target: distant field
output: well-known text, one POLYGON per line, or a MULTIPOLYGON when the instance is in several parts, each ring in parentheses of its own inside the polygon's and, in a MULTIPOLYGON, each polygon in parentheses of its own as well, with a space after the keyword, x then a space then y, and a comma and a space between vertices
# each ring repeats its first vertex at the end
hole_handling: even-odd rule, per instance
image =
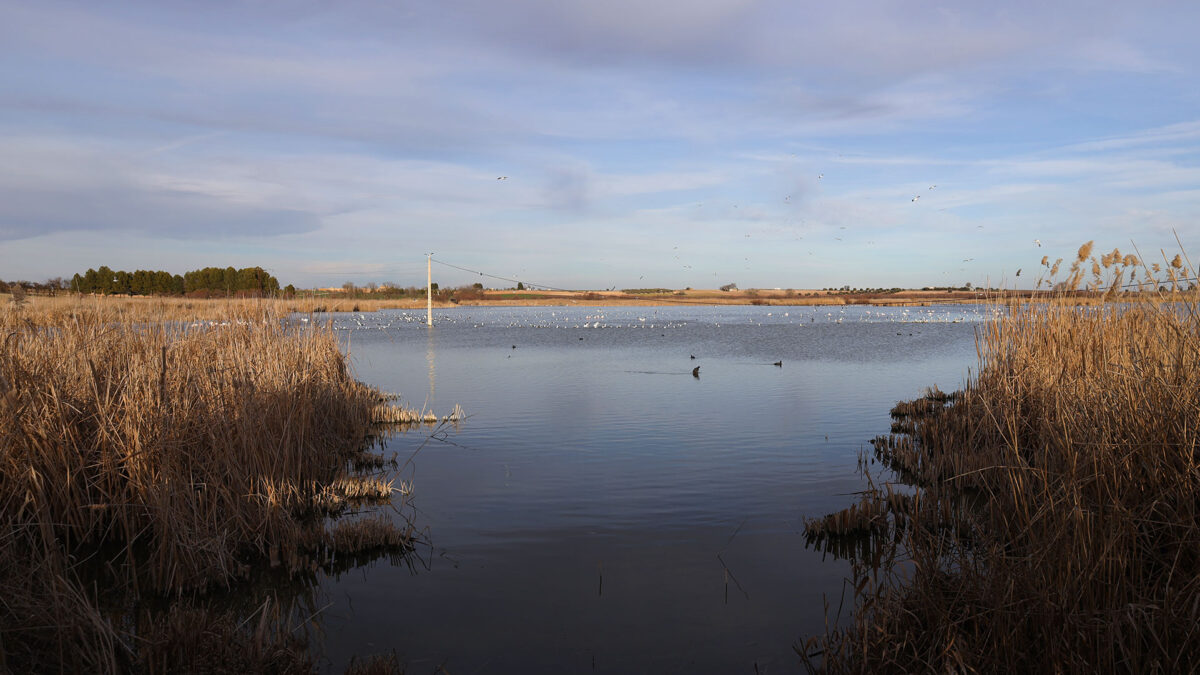
MULTIPOLYGON (((433 305, 442 309, 457 306, 557 306, 562 305, 605 306, 739 305, 791 306, 800 305, 919 305, 996 301, 1009 302, 1053 297, 1050 291, 1008 291, 1000 292, 928 290, 904 290, 892 292, 853 292, 804 289, 723 291, 715 289, 630 289, 626 291, 566 291, 460 290, 448 289, 434 295, 433 305)), ((321 296, 299 294, 294 298, 202 299, 174 297, 63 295, 52 297, 29 295, 24 306, 26 316, 40 323, 54 323, 70 317, 82 307, 102 307, 115 312, 121 320, 211 321, 261 318, 269 313, 371 312, 386 309, 424 309, 427 302, 424 297, 377 298, 332 293, 321 296)), ((1102 302, 1096 293, 1079 292, 1073 296, 1078 303, 1102 302)), ((11 294, 0 294, 0 307, 10 307, 11 294)))

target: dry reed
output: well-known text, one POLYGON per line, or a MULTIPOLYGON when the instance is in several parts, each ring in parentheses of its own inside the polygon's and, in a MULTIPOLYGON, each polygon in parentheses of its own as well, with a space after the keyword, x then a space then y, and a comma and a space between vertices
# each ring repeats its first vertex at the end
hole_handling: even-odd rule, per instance
MULTIPOLYGON (((979 371, 946 405, 925 396, 892 412, 906 426, 905 435, 876 438, 875 455, 921 490, 904 512, 887 503, 887 491, 874 490, 845 512, 811 522, 810 537, 832 536, 866 527, 894 535, 892 551, 855 564, 857 610, 850 623, 796 646, 809 668, 834 672, 1195 672, 1200 666, 1200 400, 1200 306, 1192 302, 1152 302, 1086 307, 1067 301, 1014 308, 978 331, 979 371)), ((1177 270, 1163 285, 1193 275, 1179 256, 1160 268, 1177 270)), ((1080 249, 1070 279, 1077 284, 1091 253, 1090 244, 1080 249)), ((1104 256, 1100 270, 1128 260, 1116 251, 1104 256)), ((1122 268, 1116 282, 1129 278, 1122 268)))
MULTIPOLYGON (((273 564, 304 575, 342 550, 356 553, 373 548, 404 550, 413 539, 412 528, 382 517, 323 527, 312 513, 336 513, 355 501, 383 502, 409 493, 408 485, 347 474, 354 467, 379 468, 387 462, 363 452, 380 394, 353 379, 331 329, 316 327, 297 330, 256 302, 195 303, 220 312, 211 323, 184 323, 193 316, 154 300, 128 304, 74 300, 0 310, 0 588, 0 671, 163 672, 173 669, 171 627, 192 621, 172 615, 151 632, 160 642, 131 635, 103 615, 81 575, 133 597, 188 593, 238 583, 254 568, 273 564)), ((258 671, 259 656, 290 670, 279 649, 293 654, 291 639, 265 640, 260 634, 249 642, 247 667, 258 671)), ((232 635, 216 630, 195 635, 232 635)))

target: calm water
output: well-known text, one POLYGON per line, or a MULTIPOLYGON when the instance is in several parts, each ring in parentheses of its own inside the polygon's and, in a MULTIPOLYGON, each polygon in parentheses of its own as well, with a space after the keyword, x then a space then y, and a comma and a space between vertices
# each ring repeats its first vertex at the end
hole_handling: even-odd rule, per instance
MULTIPOLYGON (((350 655, 396 651, 415 673, 433 672, 441 664, 449 673, 725 673, 792 672, 800 668, 792 643, 824 627, 826 598, 836 608, 848 566, 805 548, 801 520, 843 508, 863 485, 855 470, 859 451, 890 426, 890 406, 935 384, 949 391, 959 387, 975 363, 974 329, 990 310, 975 306, 920 308, 735 306, 646 308, 464 308, 435 312, 435 327, 427 329, 422 312, 334 315, 360 379, 401 395, 404 403, 445 414, 459 403, 471 417, 457 429, 421 448, 404 474, 415 482, 416 522, 432 539, 414 570, 381 562, 326 581, 325 648, 331 669, 340 672, 350 655)), ((425 443, 429 430, 392 437, 387 448, 405 459, 425 443)))

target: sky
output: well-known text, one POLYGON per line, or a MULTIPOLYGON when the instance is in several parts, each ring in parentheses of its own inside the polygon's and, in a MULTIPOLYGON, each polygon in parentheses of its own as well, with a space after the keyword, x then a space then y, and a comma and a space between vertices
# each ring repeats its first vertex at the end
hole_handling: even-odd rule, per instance
POLYGON ((424 283, 427 255, 473 272, 434 264, 438 284, 513 285, 476 272, 556 288, 711 288, 733 282, 744 288, 904 287, 980 285, 1032 288, 1043 256, 1070 258, 1086 240, 1154 260, 1187 248, 1200 258, 1200 2, 991 2, 728 0, 283 1, 19 2, 0 0, 0 279, 41 281, 104 265, 125 270, 261 266, 296 287, 424 283))

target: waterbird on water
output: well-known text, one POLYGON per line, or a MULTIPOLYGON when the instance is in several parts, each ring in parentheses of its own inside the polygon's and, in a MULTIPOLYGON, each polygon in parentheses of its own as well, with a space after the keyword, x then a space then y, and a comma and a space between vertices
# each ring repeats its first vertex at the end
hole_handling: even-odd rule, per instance
POLYGON ((779 367, 782 367, 782 360, 775 362, 772 365, 779 367))

